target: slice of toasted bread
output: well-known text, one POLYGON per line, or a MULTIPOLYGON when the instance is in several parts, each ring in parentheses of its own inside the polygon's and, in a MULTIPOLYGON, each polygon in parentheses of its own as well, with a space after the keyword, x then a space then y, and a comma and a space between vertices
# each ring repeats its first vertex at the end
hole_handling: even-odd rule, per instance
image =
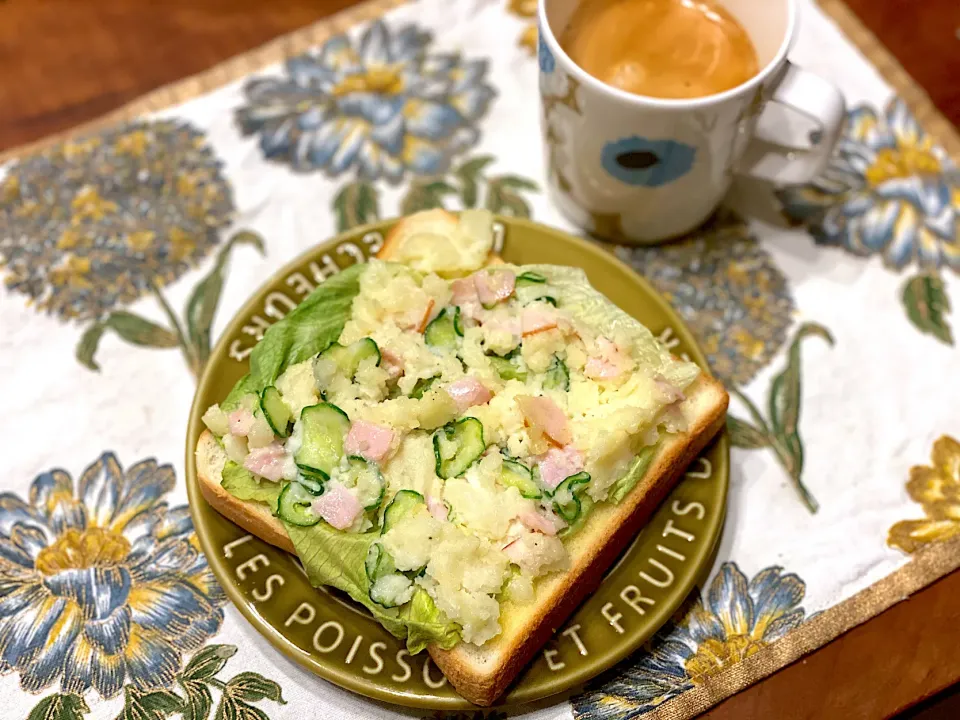
MULTIPOLYGON (((378 259, 401 262, 448 277, 466 274, 479 268, 479 263, 471 268, 457 263, 452 268, 435 259, 443 253, 436 252, 437 247, 429 247, 413 252, 409 251, 408 240, 418 236, 433 236, 438 239, 453 237, 459 225, 459 217, 443 209, 433 209, 402 218, 394 225, 384 238, 383 246, 377 254, 378 259)), ((501 264, 503 261, 492 250, 492 236, 483 265, 501 264)))
MULTIPOLYGON (((601 504, 594 507, 586 523, 567 543, 571 559, 570 571, 549 576, 537 582, 534 602, 521 606, 504 605, 501 615, 502 634, 480 647, 463 643, 447 651, 434 647, 429 647, 429 654, 457 691, 466 699, 478 705, 490 705, 501 695, 519 672, 587 595, 598 586, 606 571, 674 485, 689 464, 723 426, 729 397, 721 384, 703 374, 688 390, 682 409, 688 423, 688 431, 665 437, 644 476, 631 493, 617 505, 601 504)), ((291 553, 294 549, 281 523, 265 505, 240 501, 220 486, 221 472, 227 457, 211 433, 205 431, 199 440, 196 453, 198 474, 202 494, 216 510, 249 532, 291 553)))
MULTIPOLYGON (((679 479, 685 469, 723 426, 729 397, 720 383, 703 373, 688 390, 681 407, 689 425, 687 431, 664 437, 642 480, 618 505, 602 504, 595 506, 584 525, 566 543, 572 561, 569 571, 545 577, 536 583, 534 601, 520 607, 505 602, 501 614, 501 634, 481 647, 463 643, 449 650, 431 646, 427 651, 460 695, 478 705, 490 705, 499 697, 539 649, 601 581, 605 573, 679 479)), ((263 505, 238 500, 219 485, 226 456, 212 434, 204 432, 197 445, 198 476, 204 497, 219 512, 253 534, 291 553, 295 551, 280 521, 263 505)), ((458 217, 444 210, 433 210, 400 220, 387 235, 378 257, 385 260, 411 260, 403 248, 404 242, 416 235, 451 236, 458 223, 458 217)), ((483 265, 503 263, 492 251, 486 256, 483 265)))

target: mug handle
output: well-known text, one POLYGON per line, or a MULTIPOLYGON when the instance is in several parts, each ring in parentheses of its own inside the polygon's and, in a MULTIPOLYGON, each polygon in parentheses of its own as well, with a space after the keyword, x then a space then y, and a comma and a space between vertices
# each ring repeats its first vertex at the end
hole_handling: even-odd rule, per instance
POLYGON ((811 181, 823 171, 829 160, 845 119, 845 101, 840 91, 834 84, 787 61, 780 78, 758 120, 755 133, 739 165, 739 172, 783 184, 801 184, 811 181), (817 128, 811 132, 807 122, 802 129, 792 125, 784 107, 791 108, 816 124, 817 128))

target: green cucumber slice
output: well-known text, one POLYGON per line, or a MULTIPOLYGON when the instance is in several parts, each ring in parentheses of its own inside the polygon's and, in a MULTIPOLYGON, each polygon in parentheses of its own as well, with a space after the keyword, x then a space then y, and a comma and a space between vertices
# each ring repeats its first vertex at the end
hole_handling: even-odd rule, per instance
POLYGON ((541 284, 546 283, 547 278, 541 274, 533 271, 527 271, 516 277, 516 285, 520 286, 525 285, 541 284))
POLYGON ((500 478, 500 482, 507 487, 516 487, 524 498, 533 499, 539 499, 542 495, 541 490, 534 479, 531 469, 519 462, 508 459, 504 459, 500 478))
POLYGON ((424 334, 424 340, 428 346, 450 349, 455 349, 458 343, 457 338, 464 334, 460 322, 460 310, 458 306, 443 308, 436 318, 427 325, 424 334))
POLYGON ((384 513, 384 519, 381 534, 384 534, 402 520, 412 516, 421 508, 426 509, 426 503, 422 494, 412 490, 404 489, 397 492, 387 507, 384 513))
POLYGON ((396 568, 392 558, 386 551, 378 541, 370 545, 365 561, 365 572, 371 584, 381 577, 388 574, 396 572, 396 568))
POLYGON ((261 411, 274 433, 280 437, 287 437, 289 424, 292 418, 290 410, 284 401, 278 389, 274 386, 269 386, 263 390, 259 399, 259 403, 261 411))
POLYGON ((558 356, 554 356, 553 360, 546 372, 543 383, 544 390, 556 390, 569 391, 570 385, 569 372, 564 362, 558 356))
POLYGON ((297 482, 302 485, 311 493, 316 496, 321 495, 324 491, 325 482, 327 478, 319 475, 313 475, 307 474, 301 471, 296 481, 297 482))
POLYGON ((564 521, 571 524, 575 522, 582 512, 582 505, 577 493, 582 491, 591 478, 587 472, 580 472, 563 480, 553 493, 553 508, 564 521))
POLYGON ((422 399, 423 395, 429 390, 438 378, 436 376, 428 378, 422 378, 418 379, 410 393, 410 397, 416 399, 422 399))
POLYGON ((386 608, 397 607, 406 603, 411 599, 415 588, 410 578, 400 573, 394 572, 382 576, 372 583, 368 596, 376 603, 386 608))
POLYGON ((343 454, 343 439, 349 430, 350 422, 345 412, 333 404, 324 402, 303 409, 298 423, 302 425, 302 444, 295 454, 295 461, 303 474, 327 479, 332 471, 339 463, 343 454))
POLYGON ((376 365, 380 364, 381 354, 375 341, 371 338, 364 338, 350 344, 346 347, 335 342, 320 354, 319 358, 332 360, 343 373, 352 379, 356 373, 361 362, 366 359, 372 357, 376 359, 376 365))
POLYGON ((311 526, 316 524, 321 520, 320 516, 313 511, 312 504, 315 498, 304 486, 297 482, 291 482, 284 487, 279 497, 277 511, 280 518, 289 523, 300 526, 311 526))
POLYGON ((506 380, 517 379, 515 380, 526 381, 528 373, 520 368, 509 358, 494 355, 489 358, 492 366, 502 380, 506 380))
POLYGON ((460 476, 482 455, 486 447, 483 437, 483 426, 477 418, 467 417, 445 425, 434 433, 433 442, 437 475, 443 479, 460 476))
POLYGON ((384 479, 376 464, 368 461, 364 458, 357 456, 350 456, 348 460, 348 466, 346 470, 338 475, 337 479, 348 489, 356 489, 358 500, 365 510, 378 508, 383 498, 385 487, 384 479))
POLYGON ((541 302, 552 305, 553 307, 557 307, 558 303, 556 299, 552 296, 545 295, 536 298, 531 302, 541 302))

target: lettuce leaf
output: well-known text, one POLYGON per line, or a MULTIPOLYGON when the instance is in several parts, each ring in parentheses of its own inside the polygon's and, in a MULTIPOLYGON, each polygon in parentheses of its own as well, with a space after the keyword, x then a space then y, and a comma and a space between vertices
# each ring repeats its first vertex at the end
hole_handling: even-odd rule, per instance
POLYGON ((255 477, 252 473, 236 463, 229 460, 225 463, 222 473, 222 487, 240 500, 261 502, 266 504, 275 510, 282 487, 281 483, 255 477))
POLYGON ((636 456, 629 470, 611 486, 607 500, 617 505, 630 493, 645 474, 656 452, 657 445, 643 447, 636 456))
POLYGON ((579 268, 551 265, 534 265, 523 266, 523 270, 532 270, 546 276, 550 284, 560 290, 564 299, 564 307, 581 319, 609 336, 623 334, 632 341, 635 359, 654 373, 659 373, 666 381, 683 390, 695 380, 702 370, 695 364, 675 358, 654 336, 650 330, 590 285, 585 272, 579 268))
POLYGON ((325 585, 337 588, 368 609, 375 618, 390 632, 398 638, 407 638, 407 650, 413 655, 421 651, 429 644, 436 643, 449 650, 461 640, 459 627, 444 616, 423 588, 417 588, 412 600, 401 608, 384 608, 372 601, 369 596, 370 583, 365 571, 365 560, 371 545, 380 538, 377 532, 351 534, 338 531, 322 522, 314 526, 302 527, 285 523, 286 529, 310 581, 314 586, 325 585))
POLYGON ((306 360, 322 351, 338 339, 349 316, 353 300, 359 292, 359 279, 367 264, 356 264, 327 279, 286 316, 268 329, 250 354, 250 372, 239 380, 221 405, 224 410, 234 409, 243 395, 262 390, 275 383, 276 379, 290 366, 306 360))

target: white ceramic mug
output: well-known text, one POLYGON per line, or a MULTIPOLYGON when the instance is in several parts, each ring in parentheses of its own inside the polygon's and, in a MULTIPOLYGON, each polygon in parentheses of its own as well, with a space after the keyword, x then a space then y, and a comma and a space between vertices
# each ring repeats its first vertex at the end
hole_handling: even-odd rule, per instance
POLYGON ((566 217, 599 237, 638 244, 654 243, 689 232, 709 217, 728 191, 734 174, 748 174, 784 184, 809 182, 825 167, 844 121, 844 99, 835 85, 790 63, 786 56, 797 31, 797 0, 721 0, 722 5, 737 19, 754 43, 761 71, 745 83, 721 93, 693 99, 661 99, 635 95, 604 84, 573 63, 558 41, 580 0, 541 0, 539 7, 539 53, 542 124, 551 195, 566 217))

